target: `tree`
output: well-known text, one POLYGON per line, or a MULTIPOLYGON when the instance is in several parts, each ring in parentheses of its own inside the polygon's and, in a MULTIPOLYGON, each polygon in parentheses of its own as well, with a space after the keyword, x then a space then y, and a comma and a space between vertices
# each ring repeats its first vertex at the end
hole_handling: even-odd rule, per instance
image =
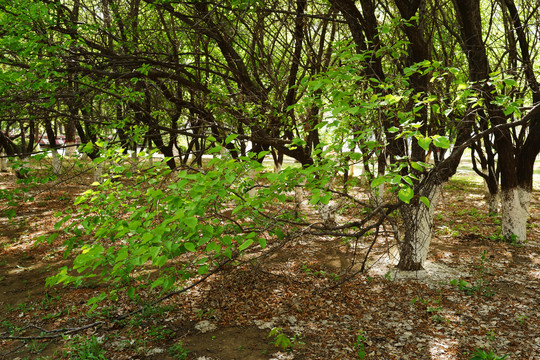
MULTIPOLYGON (((534 163, 540 149, 538 134, 538 111, 536 107, 523 117, 519 135, 516 127, 509 127, 498 129, 494 132, 495 138, 494 145, 497 151, 499 165, 501 173, 501 188, 502 214, 501 235, 509 241, 523 242, 526 238, 526 223, 528 216, 528 208, 531 196, 534 163)), ((479 97, 483 99, 482 107, 485 112, 484 121, 488 121, 491 127, 498 127, 508 122, 513 116, 521 114, 518 108, 519 99, 513 100, 505 93, 518 84, 511 78, 502 78, 498 84, 492 78, 492 70, 483 38, 482 17, 480 9, 480 1, 467 2, 463 1, 454 1, 456 12, 460 20, 461 30, 462 48, 467 55, 469 67, 469 78, 476 90, 479 97)), ((521 93, 529 92, 532 97, 532 103, 536 105, 540 99, 539 87, 532 70, 533 66, 529 51, 529 46, 518 15, 516 6, 513 1, 505 1, 504 5, 509 13, 511 19, 511 24, 519 39, 524 72, 529 91, 522 90, 521 93)), ((513 48, 509 52, 516 54, 517 49, 513 48)), ((504 74, 504 69, 498 73, 504 74)), ((510 62, 517 62, 515 58, 510 62)))

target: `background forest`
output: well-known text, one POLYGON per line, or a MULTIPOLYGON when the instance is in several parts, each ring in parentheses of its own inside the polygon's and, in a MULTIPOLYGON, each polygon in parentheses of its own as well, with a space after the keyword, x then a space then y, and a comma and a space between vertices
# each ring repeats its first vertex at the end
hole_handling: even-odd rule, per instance
POLYGON ((131 0, 0 0, 0 192, 1 296, 0 358, 139 359, 185 358, 250 359, 473 359, 532 359, 540 355, 540 321, 534 309, 539 299, 538 167, 534 165, 540 149, 540 98, 538 52, 540 37, 540 4, 519 0, 369 0, 281 1, 253 0, 209 1, 131 0))

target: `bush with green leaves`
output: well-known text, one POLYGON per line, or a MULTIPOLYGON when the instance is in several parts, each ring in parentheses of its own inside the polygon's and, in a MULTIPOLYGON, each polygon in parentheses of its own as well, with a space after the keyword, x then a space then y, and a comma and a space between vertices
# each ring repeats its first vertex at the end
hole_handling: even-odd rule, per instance
POLYGON ((273 345, 286 351, 289 351, 294 348, 305 344, 300 340, 300 335, 296 334, 291 337, 286 335, 281 327, 275 327, 270 330, 268 337, 273 345))
MULTIPOLYGON (((115 299, 123 288, 131 298, 135 298, 138 287, 158 288, 164 291, 174 290, 193 277, 207 274, 224 262, 231 261, 251 246, 266 247, 268 238, 283 236, 279 224, 280 218, 289 216, 286 212, 272 213, 272 206, 287 200, 283 192, 294 187, 298 180, 292 173, 285 171, 279 174, 266 174, 256 155, 237 160, 217 157, 210 161, 205 169, 186 169, 174 172, 167 168, 164 161, 149 169, 145 169, 136 174, 131 174, 129 162, 113 157, 103 160, 113 166, 108 172, 114 175, 105 177, 101 184, 95 183, 75 201, 77 211, 65 213, 56 226, 67 234, 66 255, 75 254, 72 267, 63 267, 58 274, 48 279, 48 284, 73 284, 79 286, 91 281, 110 284, 114 289, 108 295, 115 299), (256 184, 257 176, 270 185, 262 186, 256 184), (121 181, 113 181, 120 174, 124 176, 121 181), (152 272, 143 272, 142 268, 151 268, 152 272), (257 191, 257 196, 249 195, 252 190, 257 191)), ((95 307, 98 301, 106 298, 108 294, 104 293, 88 302, 95 307)), ((54 235, 49 237, 49 241, 55 239, 54 235)), ((220 149, 216 148, 214 152, 219 153, 220 149)))

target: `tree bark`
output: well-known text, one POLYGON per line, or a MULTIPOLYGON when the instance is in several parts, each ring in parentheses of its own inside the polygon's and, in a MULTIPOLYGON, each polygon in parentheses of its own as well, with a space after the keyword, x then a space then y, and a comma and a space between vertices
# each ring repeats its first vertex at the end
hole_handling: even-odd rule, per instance
POLYGON ((502 213, 501 230, 501 236, 508 241, 514 243, 523 243, 526 239, 526 225, 529 214, 528 210, 530 202, 532 196, 531 191, 521 187, 517 187, 503 190, 501 194, 502 213))
POLYGON ((399 254, 400 259, 397 266, 399 270, 412 271, 422 270, 426 259, 432 235, 434 211, 438 203, 442 189, 443 184, 437 184, 429 187, 420 193, 421 196, 427 197, 430 202, 429 208, 422 202, 415 198, 410 204, 403 205, 400 210, 404 228, 404 237, 399 243, 399 254))

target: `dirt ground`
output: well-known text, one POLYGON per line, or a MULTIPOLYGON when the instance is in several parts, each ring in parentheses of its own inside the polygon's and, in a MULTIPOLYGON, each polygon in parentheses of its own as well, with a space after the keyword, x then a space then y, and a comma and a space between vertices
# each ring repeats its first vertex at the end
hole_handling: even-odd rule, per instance
MULTIPOLYGON (((496 239, 500 218, 488 216, 481 185, 456 179, 446 186, 443 198, 436 211, 433 240, 425 270, 408 274, 396 272, 388 242, 380 241, 369 261, 368 272, 350 277, 358 268, 362 259, 355 255, 355 247, 341 239, 303 236, 273 247, 253 265, 231 268, 219 272, 188 292, 177 295, 120 321, 113 320, 141 306, 123 297, 115 302, 106 302, 89 315, 86 300, 102 291, 103 287, 45 287, 45 279, 70 262, 62 256, 63 246, 60 238, 51 244, 33 245, 38 236, 52 232, 57 213, 71 206, 75 197, 91 183, 89 176, 81 176, 53 187, 45 187, 35 190, 35 199, 19 204, 15 218, 7 218, 7 205, 0 204, 0 359, 222 359, 359 359, 359 352, 365 351, 365 359, 470 359, 475 349, 483 349, 514 360, 540 358, 540 205, 539 192, 535 192, 531 204, 527 243, 522 245, 506 243, 496 239), (79 329, 60 337, 55 337, 65 329, 79 329)), ((14 175, 0 173, 0 190, 16 187, 14 175)), ((368 238, 357 244, 358 248, 366 248, 372 239, 368 238)), ((147 302, 157 294, 148 294, 147 302)))

